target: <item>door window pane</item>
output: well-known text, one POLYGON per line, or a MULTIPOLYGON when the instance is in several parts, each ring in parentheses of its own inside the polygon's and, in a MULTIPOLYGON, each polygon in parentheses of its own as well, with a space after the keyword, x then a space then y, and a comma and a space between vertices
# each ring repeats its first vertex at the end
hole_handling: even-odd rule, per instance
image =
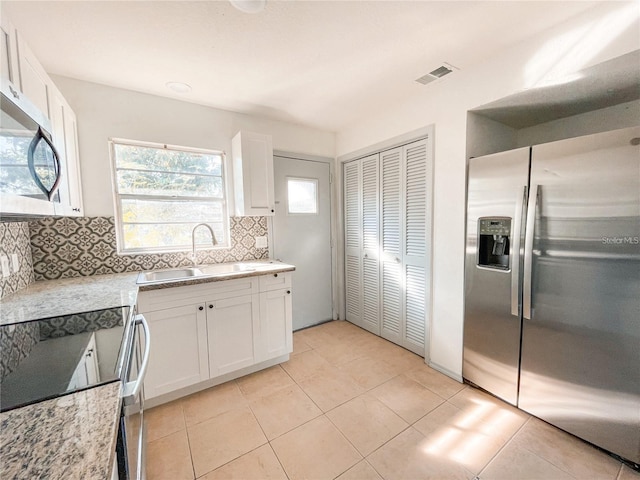
POLYGON ((287 178, 287 192, 288 214, 318 214, 318 179, 287 178))

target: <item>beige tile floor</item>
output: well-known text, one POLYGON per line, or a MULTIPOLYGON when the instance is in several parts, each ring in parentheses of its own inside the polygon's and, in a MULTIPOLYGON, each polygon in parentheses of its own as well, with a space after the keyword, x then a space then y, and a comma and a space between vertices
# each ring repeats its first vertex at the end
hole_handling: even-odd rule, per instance
POLYGON ((589 445, 473 388, 460 384, 426 366, 420 357, 344 321, 337 321, 294 333, 294 353, 288 362, 149 410, 146 415, 148 432, 147 475, 149 480, 214 479, 266 480, 271 479, 338 479, 342 480, 407 479, 558 480, 570 479, 639 480, 640 475, 589 445))

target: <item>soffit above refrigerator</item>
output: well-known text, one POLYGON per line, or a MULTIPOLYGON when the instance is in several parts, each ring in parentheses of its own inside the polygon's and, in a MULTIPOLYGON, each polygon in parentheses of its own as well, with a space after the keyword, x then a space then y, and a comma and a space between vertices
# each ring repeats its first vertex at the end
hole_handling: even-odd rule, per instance
POLYGON ((529 89, 476 108, 471 111, 516 129, 521 129, 559 119, 640 99, 640 49, 571 74, 563 79, 558 79, 555 84, 529 89))

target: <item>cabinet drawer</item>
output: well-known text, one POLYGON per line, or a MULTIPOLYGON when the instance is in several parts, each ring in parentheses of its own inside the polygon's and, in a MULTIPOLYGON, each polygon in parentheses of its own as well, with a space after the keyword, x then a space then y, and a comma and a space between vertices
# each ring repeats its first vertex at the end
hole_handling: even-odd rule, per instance
POLYGON ((180 306, 238 296, 258 293, 258 287, 259 283, 257 277, 249 277, 245 278, 218 281, 193 285, 180 286, 153 290, 142 291, 138 293, 138 311, 145 312, 160 310, 180 306))
POLYGON ((268 291, 286 288, 291 288, 291 283, 292 277, 291 272, 281 272, 277 273, 274 273, 262 276, 259 277, 259 285, 260 291, 268 291))

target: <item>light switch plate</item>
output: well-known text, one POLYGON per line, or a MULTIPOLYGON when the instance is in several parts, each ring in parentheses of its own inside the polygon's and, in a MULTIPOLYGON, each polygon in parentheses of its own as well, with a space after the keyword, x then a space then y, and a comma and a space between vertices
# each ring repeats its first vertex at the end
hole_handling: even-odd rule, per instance
POLYGON ((3 277, 7 277, 10 275, 11 271, 10 272, 9 258, 5 255, 1 255, 0 258, 0 263, 3 277))
POLYGON ((255 237, 255 247, 258 248, 266 248, 268 247, 267 238, 266 236, 259 236, 255 237))
POLYGON ((11 254, 12 270, 14 273, 19 271, 19 259, 17 254, 15 253, 11 254))

